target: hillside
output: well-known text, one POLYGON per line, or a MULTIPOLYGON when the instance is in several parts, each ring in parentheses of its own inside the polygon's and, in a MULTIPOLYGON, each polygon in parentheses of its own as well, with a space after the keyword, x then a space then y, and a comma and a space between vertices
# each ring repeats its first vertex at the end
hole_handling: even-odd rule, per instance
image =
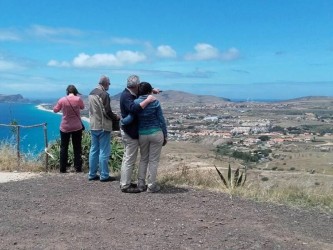
MULTIPOLYGON (((165 91, 164 91, 157 95, 155 95, 160 102, 162 103, 183 104, 189 103, 190 104, 197 103, 195 104, 206 103, 214 104, 212 103, 230 102, 230 99, 209 95, 198 95, 185 92, 181 91, 169 90, 165 91)), ((112 101, 119 101, 121 93, 118 93, 118 94, 111 97, 112 101)))
MULTIPOLYGON (((190 104, 219 104, 229 102, 234 102, 228 98, 211 95, 199 95, 181 91, 173 90, 166 90, 157 95, 155 95, 158 100, 165 105, 170 104, 174 105, 181 104, 179 105, 190 104)), ((333 96, 305 96, 307 97, 302 97, 280 101, 276 103, 301 102, 310 102, 319 101, 317 102, 326 101, 333 101, 333 96)), ((24 98, 22 94, 16 94, 8 95, 0 94, 0 102, 29 103, 33 102, 34 103, 42 103, 38 100, 32 100, 24 98)), ((121 92, 113 96, 110 92, 111 99, 113 103, 119 102, 121 92)), ((89 96, 85 95, 81 95, 82 99, 87 102, 89 96)), ((58 98, 54 98, 55 103, 58 98)), ((255 100, 251 103, 256 102, 255 100)))
POLYGON ((31 101, 28 99, 23 98, 23 96, 21 94, 7 95, 0 94, 0 102, 9 102, 22 103, 26 103, 31 101))

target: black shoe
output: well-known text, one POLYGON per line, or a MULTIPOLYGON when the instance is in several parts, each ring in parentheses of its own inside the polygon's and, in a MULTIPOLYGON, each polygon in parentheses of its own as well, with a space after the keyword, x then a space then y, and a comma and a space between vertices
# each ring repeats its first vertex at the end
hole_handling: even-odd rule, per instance
POLYGON ((102 179, 99 181, 104 182, 111 182, 116 180, 116 178, 114 177, 109 176, 107 179, 102 179))
POLYGON ((100 179, 99 175, 94 176, 96 177, 90 178, 89 177, 89 181, 95 181, 100 179))
POLYGON ((67 173, 66 169, 64 170, 63 171, 61 168, 60 173, 67 173))
POLYGON ((135 183, 130 183, 130 187, 131 187, 135 188, 139 186, 135 183))
POLYGON ((139 188, 135 187, 134 187, 130 185, 128 188, 125 188, 121 189, 122 192, 127 193, 139 193, 141 192, 139 188))
POLYGON ((74 170, 77 172, 75 173, 79 173, 83 172, 82 169, 83 168, 78 168, 74 170))
POLYGON ((143 192, 147 191, 148 187, 147 185, 139 185, 138 188, 141 192, 143 192))

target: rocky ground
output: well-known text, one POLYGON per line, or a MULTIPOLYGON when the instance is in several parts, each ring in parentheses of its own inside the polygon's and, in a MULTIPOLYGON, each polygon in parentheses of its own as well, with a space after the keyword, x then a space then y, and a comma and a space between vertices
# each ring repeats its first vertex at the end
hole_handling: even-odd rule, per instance
POLYGON ((110 183, 102 183, 98 181, 87 181, 85 174, 44 174, 37 177, 22 180, 0 183, 0 249, 7 249, 333 249, 333 214, 289 208, 285 206, 262 203, 236 198, 231 199, 228 195, 189 188, 163 187, 162 192, 154 194, 149 193, 129 194, 120 192, 118 181, 110 183))
MULTIPOLYGON (((120 192, 119 181, 104 183, 97 181, 88 181, 86 174, 70 173, 66 174, 50 173, 31 174, 27 173, 0 173, 0 249, 266 249, 333 249, 333 214, 318 211, 292 208, 286 206, 261 203, 239 198, 232 198, 227 194, 194 189, 186 187, 163 186, 161 193, 152 193, 128 194, 120 192)), ((217 163, 213 152, 199 144, 177 143, 169 143, 163 149, 160 167, 162 171, 181 170, 183 166, 194 167, 210 167, 217 163)))

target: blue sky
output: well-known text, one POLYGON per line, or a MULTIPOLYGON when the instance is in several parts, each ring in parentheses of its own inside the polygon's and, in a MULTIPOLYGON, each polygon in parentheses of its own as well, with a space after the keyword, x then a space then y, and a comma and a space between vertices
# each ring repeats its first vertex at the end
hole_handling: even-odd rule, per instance
POLYGON ((68 84, 75 84, 81 93, 88 94, 96 85, 100 76, 104 74, 109 76, 111 80, 110 95, 117 94, 125 87, 127 77, 131 74, 138 74, 142 81, 148 81, 155 87, 165 90, 178 90, 198 94, 209 94, 234 99, 285 99, 313 95, 333 96, 333 0, 155 0, 84 0, 80 1, 48 0, 0 0, 0 94, 21 94, 25 97, 32 98, 59 97, 63 95, 68 84))

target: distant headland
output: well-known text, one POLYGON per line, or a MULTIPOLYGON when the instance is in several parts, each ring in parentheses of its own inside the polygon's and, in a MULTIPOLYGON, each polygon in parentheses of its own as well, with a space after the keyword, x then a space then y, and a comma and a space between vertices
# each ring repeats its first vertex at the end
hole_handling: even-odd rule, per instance
POLYGON ((40 100, 32 100, 25 98, 20 94, 6 95, 0 94, 0 103, 40 103, 40 100))

